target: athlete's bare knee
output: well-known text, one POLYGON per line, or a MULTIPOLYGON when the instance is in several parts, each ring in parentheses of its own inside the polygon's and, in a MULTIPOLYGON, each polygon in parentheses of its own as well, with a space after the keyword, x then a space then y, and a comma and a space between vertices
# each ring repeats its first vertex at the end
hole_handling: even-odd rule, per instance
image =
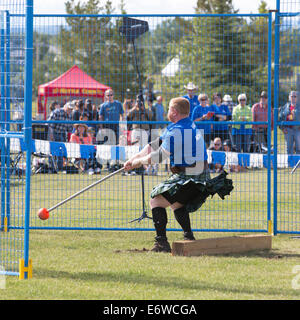
POLYGON ((152 209, 156 207, 160 207, 165 208, 169 206, 170 206, 170 204, 163 196, 159 195, 155 197, 150 199, 150 208, 152 209))
POLYGON ((180 208, 184 206, 184 205, 178 202, 176 202, 172 204, 171 207, 171 208, 173 211, 180 208))

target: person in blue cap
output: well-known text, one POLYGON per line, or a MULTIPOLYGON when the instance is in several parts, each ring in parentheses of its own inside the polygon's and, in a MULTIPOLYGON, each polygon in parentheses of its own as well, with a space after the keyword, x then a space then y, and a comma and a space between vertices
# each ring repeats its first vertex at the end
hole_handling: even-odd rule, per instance
POLYGON ((166 235, 166 228, 168 220, 166 208, 169 207, 173 210, 175 218, 183 230, 185 240, 195 240, 192 230, 189 213, 197 210, 202 206, 208 196, 212 196, 217 193, 222 199, 233 190, 232 180, 226 178, 226 171, 211 180, 207 162, 207 154, 204 141, 200 131, 196 127, 194 123, 189 117, 190 109, 190 105, 188 100, 182 97, 170 99, 168 113, 168 119, 172 122, 166 129, 160 137, 146 145, 141 151, 125 162, 124 166, 125 172, 152 163, 162 162, 168 158, 170 161, 170 167, 172 175, 164 181, 160 183, 152 189, 150 204, 154 226, 156 231, 155 242, 152 251, 157 252, 171 252, 171 248, 166 235))

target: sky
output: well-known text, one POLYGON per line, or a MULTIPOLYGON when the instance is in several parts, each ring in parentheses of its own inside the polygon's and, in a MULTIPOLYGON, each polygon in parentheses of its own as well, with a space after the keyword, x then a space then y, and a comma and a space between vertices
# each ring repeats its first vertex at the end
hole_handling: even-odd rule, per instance
MULTIPOLYGON (((197 0, 153 0, 149 1, 133 0, 125 0, 125 8, 128 14, 194 14, 197 0)), ((64 14, 65 12, 64 0, 34 0, 34 14, 64 14)), ((258 13, 258 8, 261 0, 233 0, 233 2, 235 9, 239 9, 239 13, 258 13)), ((276 9, 276 0, 265 0, 269 9, 276 9)), ((120 13, 119 5, 120 1, 118 0, 112 0, 113 5, 116 9, 115 13, 118 14, 120 13)), ((107 2, 104 0, 100 2, 107 2)))

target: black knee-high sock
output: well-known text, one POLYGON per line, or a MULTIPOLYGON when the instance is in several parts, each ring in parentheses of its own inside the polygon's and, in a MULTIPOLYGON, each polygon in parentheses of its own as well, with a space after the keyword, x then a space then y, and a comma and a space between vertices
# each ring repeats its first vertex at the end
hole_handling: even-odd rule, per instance
POLYGON ((168 222, 166 209, 161 207, 156 207, 152 209, 152 216, 154 225, 156 232, 156 240, 167 240, 166 233, 166 228, 167 222, 168 222))
POLYGON ((186 211, 185 207, 182 207, 175 210, 174 209, 174 214, 177 221, 180 225, 185 233, 190 233, 192 232, 191 227, 189 212, 186 211))

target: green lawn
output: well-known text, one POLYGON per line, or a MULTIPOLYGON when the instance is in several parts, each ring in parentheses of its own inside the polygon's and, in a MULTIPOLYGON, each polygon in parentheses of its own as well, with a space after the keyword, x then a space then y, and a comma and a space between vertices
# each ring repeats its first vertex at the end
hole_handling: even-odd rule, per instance
MULTIPOLYGON (((300 299, 300 290, 293 288, 292 283, 297 275, 292 271, 300 262, 300 239, 293 238, 289 235, 279 235, 273 238, 273 250, 248 253, 216 256, 189 257, 175 257, 169 254, 148 252, 153 243, 154 232, 150 231, 42 230, 30 230, 30 257, 33 261, 33 279, 20 281, 16 277, 10 276, 6 278, 6 290, 0 290, 0 299, 119 299, 123 300, 156 299, 174 299, 178 300, 197 299, 300 299)), ((141 178, 137 176, 116 176, 52 212, 48 221, 42 222, 35 217, 39 207, 49 207, 103 176, 39 174, 32 176, 31 210, 31 226, 92 228, 112 228, 145 229, 152 228, 152 221, 147 219, 139 223, 129 223, 130 220, 140 216, 142 212, 141 193, 141 178)), ((267 229, 267 170, 249 170, 244 173, 230 175, 234 182, 235 189, 231 196, 223 201, 216 196, 208 200, 200 210, 191 215, 194 229, 267 229)), ((290 176, 290 169, 281 169, 279 173, 279 201, 280 227, 299 232, 299 185, 300 169, 290 176)), ((12 202, 12 224, 17 225, 22 221, 22 207, 24 192, 24 183, 15 181, 11 186, 12 202)), ((165 176, 145 177, 147 211, 150 189, 165 176)), ((231 233, 196 232, 196 239, 231 235, 231 233)), ((183 238, 181 232, 168 231, 170 242, 183 238)), ((11 230, 12 243, 22 237, 21 231, 11 230)), ((177 224, 169 212, 169 229, 179 229, 177 224)))
MULTIPOLYGON (((176 257, 169 254, 148 252, 142 249, 151 247, 153 240, 153 232, 82 231, 32 231, 31 236, 31 244, 30 255, 33 261, 33 279, 20 281, 15 277, 6 277, 6 290, 0 290, 0 299, 80 299, 155 300, 174 299, 178 300, 211 299, 300 299, 300 290, 292 288, 292 281, 297 276, 293 272, 293 268, 300 263, 300 240, 292 239, 288 236, 278 236, 273 238, 273 250, 239 255, 208 256, 196 257, 176 257)), ((171 241, 181 238, 181 233, 173 232, 168 234, 171 241)), ((219 234, 197 233, 197 238, 221 236, 219 234)))

